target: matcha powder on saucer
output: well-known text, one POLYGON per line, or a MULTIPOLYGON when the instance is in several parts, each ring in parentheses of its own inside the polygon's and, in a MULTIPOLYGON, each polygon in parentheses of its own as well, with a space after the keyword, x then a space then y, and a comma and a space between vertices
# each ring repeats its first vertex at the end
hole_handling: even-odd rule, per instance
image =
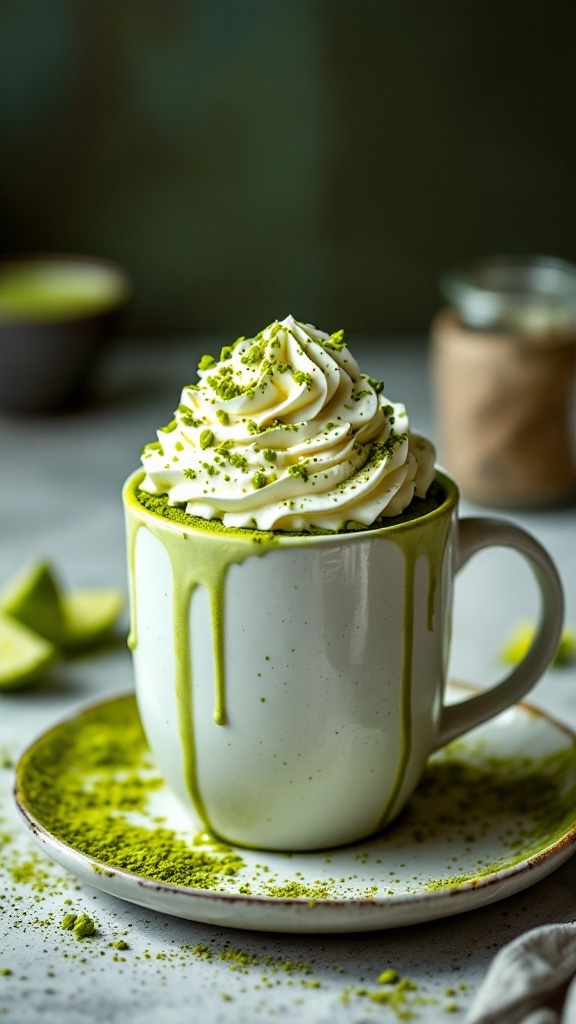
MULTIPOLYGON (((49 733, 25 754, 20 764, 17 782, 20 800, 30 814, 38 818, 46 830, 94 860, 167 884, 216 891, 225 877, 235 874, 245 864, 240 856, 222 843, 216 848, 198 848, 158 821, 153 828, 133 823, 146 808, 149 797, 164 784, 152 763, 141 726, 132 699, 123 698, 79 716, 49 733)), ((78 921, 70 926, 76 932, 78 921)))

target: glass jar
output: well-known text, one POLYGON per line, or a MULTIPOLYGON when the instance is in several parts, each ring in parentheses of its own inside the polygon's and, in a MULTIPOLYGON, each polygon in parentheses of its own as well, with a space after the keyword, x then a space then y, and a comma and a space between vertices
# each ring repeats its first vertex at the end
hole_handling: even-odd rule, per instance
POLYGON ((450 305, 438 313, 432 324, 432 369, 440 462, 457 478, 465 496, 482 504, 512 507, 541 505, 568 501, 576 497, 576 463, 573 416, 574 382, 576 366, 576 265, 550 257, 492 257, 462 264, 444 274, 439 285, 450 305))
POLYGON ((452 306, 456 307, 464 324, 475 329, 512 331, 524 335, 563 335, 574 331, 576 326, 576 266, 562 260, 550 257, 491 257, 462 264, 449 271, 441 278, 440 287, 443 294, 452 306))

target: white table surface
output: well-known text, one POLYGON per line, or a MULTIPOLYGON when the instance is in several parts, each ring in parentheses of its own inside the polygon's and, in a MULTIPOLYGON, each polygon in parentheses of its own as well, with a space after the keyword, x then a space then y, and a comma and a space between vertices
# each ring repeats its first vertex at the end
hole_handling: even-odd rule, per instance
MULTIPOLYGON (((0 836, 12 851, 0 860, 0 1019, 16 1024, 136 1022, 143 1024, 291 1021, 340 1024, 398 1020, 393 1008, 346 993, 348 987, 375 986, 380 972, 389 966, 417 983, 423 1003, 414 1007, 416 1021, 462 1020, 495 951, 516 935, 539 924, 575 919, 576 859, 571 859, 544 881, 499 903, 436 922, 376 933, 317 936, 262 934, 186 922, 129 905, 82 884, 46 860, 49 881, 42 891, 14 878, 14 860, 44 862, 17 819, 11 796, 13 770, 1 770, 0 836), (80 943, 60 928, 67 900, 97 920, 99 932, 93 941, 80 943), (310 965, 311 974, 265 968, 265 955, 310 965), (257 958, 259 963, 243 967, 217 956, 231 946, 257 958), (208 962, 181 949, 206 942, 215 955, 208 962), (130 950, 120 953, 110 945, 128 929, 130 950)), ((201 352, 218 350, 218 341, 176 339, 117 343, 101 368, 97 398, 89 408, 67 415, 43 418, 0 418, 0 585, 29 560, 49 558, 70 586, 126 585, 126 572, 120 487, 158 426, 170 420, 183 384, 192 382, 201 352)), ((451 676, 486 685, 501 675, 497 651, 517 620, 536 615, 536 596, 526 568, 517 556, 500 551, 476 556, 457 583, 451 676)), ((40 732, 78 707, 109 694, 133 689, 130 655, 122 643, 99 654, 66 663, 35 689, 0 695, 0 749, 12 762, 40 732)), ((426 343, 407 339, 397 342, 372 340, 350 344, 364 371, 385 380, 387 397, 407 403, 412 427, 434 437, 426 343)), ((558 563, 566 591, 568 624, 576 625, 576 516, 574 508, 506 514, 535 534, 558 563)), ((531 701, 576 730, 576 674, 574 666, 549 671, 532 692, 531 701)), ((487 512, 463 502, 463 514, 487 512)))

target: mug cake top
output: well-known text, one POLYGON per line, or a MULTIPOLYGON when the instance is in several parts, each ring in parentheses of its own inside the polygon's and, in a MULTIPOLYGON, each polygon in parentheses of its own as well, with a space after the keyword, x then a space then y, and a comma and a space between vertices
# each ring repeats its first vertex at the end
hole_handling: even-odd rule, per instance
POLYGON ((141 457, 145 476, 139 488, 153 495, 166 495, 170 505, 183 507, 189 515, 221 520, 224 526, 289 531, 344 529, 351 520, 366 528, 381 518, 400 515, 415 497, 425 497, 434 476, 435 449, 428 440, 410 432, 405 405, 387 400, 382 382, 362 373, 339 331, 331 335, 289 317, 273 323, 252 338, 242 337, 222 349, 219 359, 207 354, 199 361, 197 382, 184 387, 173 420, 157 432, 157 440, 145 446, 141 457))

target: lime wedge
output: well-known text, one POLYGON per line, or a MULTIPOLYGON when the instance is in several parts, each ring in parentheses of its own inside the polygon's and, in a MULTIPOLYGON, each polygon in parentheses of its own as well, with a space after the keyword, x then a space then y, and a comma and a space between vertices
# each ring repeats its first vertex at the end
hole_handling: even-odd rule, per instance
POLYGON ((66 652, 74 652, 88 648, 101 642, 111 630, 124 605, 124 594, 119 590, 107 588, 98 588, 66 592, 61 588, 53 570, 47 563, 41 562, 34 566, 26 568, 7 588, 0 597, 0 611, 21 623, 66 652))
POLYGON ((65 651, 72 652, 83 650, 102 642, 111 631, 125 604, 124 594, 117 589, 95 588, 71 591, 62 595, 61 600, 64 622, 62 645, 65 651))
POLYGON ((60 599, 60 591, 51 568, 47 563, 42 562, 25 568, 8 586, 0 597, 0 610, 50 641, 55 644, 61 644, 64 627, 64 616, 60 599))
POLYGON ((59 653, 57 647, 20 623, 0 614, 0 689, 16 689, 36 679, 56 661, 59 653))
MULTIPOLYGON (((525 657, 535 636, 536 628, 535 624, 530 622, 523 622, 518 625, 501 651, 501 656, 504 662, 511 664, 517 664, 525 657)), ((556 653, 552 662, 553 667, 569 664, 576 659, 576 631, 569 629, 564 629, 556 653)))

